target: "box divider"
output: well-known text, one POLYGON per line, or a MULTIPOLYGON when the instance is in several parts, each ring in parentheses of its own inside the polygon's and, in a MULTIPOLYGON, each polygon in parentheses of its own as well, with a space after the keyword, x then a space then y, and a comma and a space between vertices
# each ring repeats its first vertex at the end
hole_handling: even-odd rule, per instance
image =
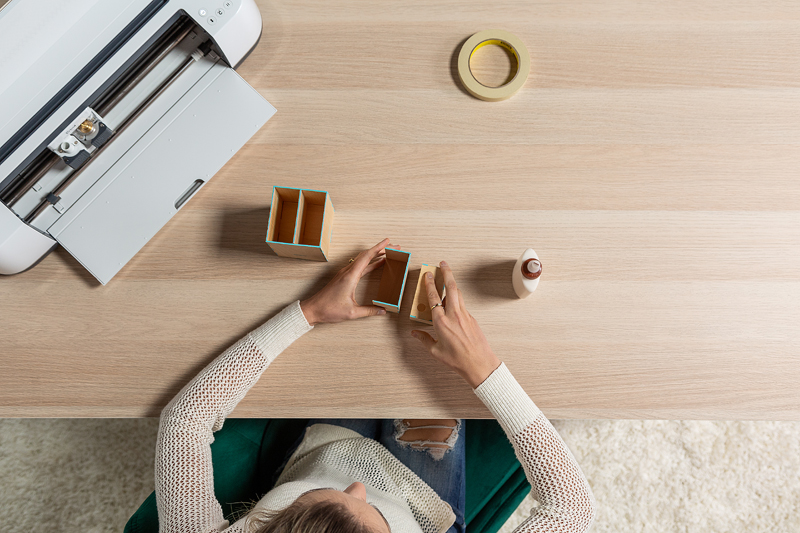
POLYGON ((301 237, 301 233, 304 229, 305 205, 305 198, 304 191, 300 189, 298 196, 298 204, 297 215, 295 225, 295 229, 293 237, 293 244, 299 244, 301 237))

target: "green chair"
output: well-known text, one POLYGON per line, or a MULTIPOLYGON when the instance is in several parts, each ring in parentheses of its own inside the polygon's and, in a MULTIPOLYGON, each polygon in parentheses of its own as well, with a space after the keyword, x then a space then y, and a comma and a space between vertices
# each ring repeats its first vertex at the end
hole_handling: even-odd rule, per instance
MULTIPOLYGON (((239 513, 247 503, 257 499, 272 488, 271 481, 286 454, 302 433, 307 423, 307 419, 228 419, 222 429, 215 434, 215 441, 211 446, 213 460, 215 493, 222 506, 224 516, 230 520, 239 513)), ((466 430, 466 524, 469 533, 496 533, 530 490, 521 466, 517 460, 510 445, 498 423, 493 420, 468 420, 466 430)), ((155 493, 151 493, 129 520, 123 533, 158 533, 158 520, 155 493)))
POLYGON ((497 421, 492 420, 468 420, 466 428, 466 500, 465 519, 468 533, 496 533, 513 513, 531 489, 530 485, 508 439, 497 421))

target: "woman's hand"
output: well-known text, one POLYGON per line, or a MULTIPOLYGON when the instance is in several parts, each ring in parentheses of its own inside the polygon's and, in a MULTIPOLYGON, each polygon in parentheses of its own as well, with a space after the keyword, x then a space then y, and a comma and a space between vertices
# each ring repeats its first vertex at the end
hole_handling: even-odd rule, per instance
MULTIPOLYGON (((446 292, 445 305, 435 307, 432 311, 433 325, 438 341, 426 332, 415 330, 410 333, 424 344, 432 356, 457 372, 474 388, 478 387, 501 363, 491 349, 488 342, 476 320, 466 309, 461 291, 457 287, 452 271, 445 261, 439 263, 444 278, 446 292)), ((433 305, 443 303, 434 283, 432 274, 428 273, 424 279, 429 302, 433 305)))
POLYGON ((368 273, 383 265, 385 258, 384 248, 389 242, 388 237, 371 248, 360 253, 355 260, 340 270, 332 280, 321 290, 310 298, 300 303, 304 315, 309 324, 313 326, 320 323, 334 323, 346 320, 376 315, 383 315, 386 311, 381 307, 369 305, 361 306, 355 300, 355 290, 361 278, 368 273))

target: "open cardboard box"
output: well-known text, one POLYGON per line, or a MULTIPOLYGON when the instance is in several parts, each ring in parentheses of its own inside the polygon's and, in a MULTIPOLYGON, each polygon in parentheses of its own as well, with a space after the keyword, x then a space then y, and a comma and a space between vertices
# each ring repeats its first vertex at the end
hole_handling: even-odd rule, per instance
POLYGON ((386 257, 377 297, 373 300, 373 304, 382 307, 390 312, 399 313, 410 261, 410 253, 404 251, 387 248, 385 249, 386 257))
POLYGON ((281 187, 273 187, 271 210, 267 233, 266 242, 275 253, 280 256, 319 261, 327 261, 331 238, 334 210, 330 196, 326 191, 322 191, 281 187))

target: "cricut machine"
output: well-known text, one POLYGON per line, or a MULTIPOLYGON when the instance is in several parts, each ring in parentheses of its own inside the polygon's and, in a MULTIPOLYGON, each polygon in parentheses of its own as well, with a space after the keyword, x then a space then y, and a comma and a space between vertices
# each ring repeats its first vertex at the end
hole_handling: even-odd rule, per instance
POLYGON ((0 10, 0 274, 16 274, 33 266, 60 244, 102 283, 106 284, 272 116, 276 110, 233 70, 260 41, 262 18, 253 0, 13 0, 0 10))

